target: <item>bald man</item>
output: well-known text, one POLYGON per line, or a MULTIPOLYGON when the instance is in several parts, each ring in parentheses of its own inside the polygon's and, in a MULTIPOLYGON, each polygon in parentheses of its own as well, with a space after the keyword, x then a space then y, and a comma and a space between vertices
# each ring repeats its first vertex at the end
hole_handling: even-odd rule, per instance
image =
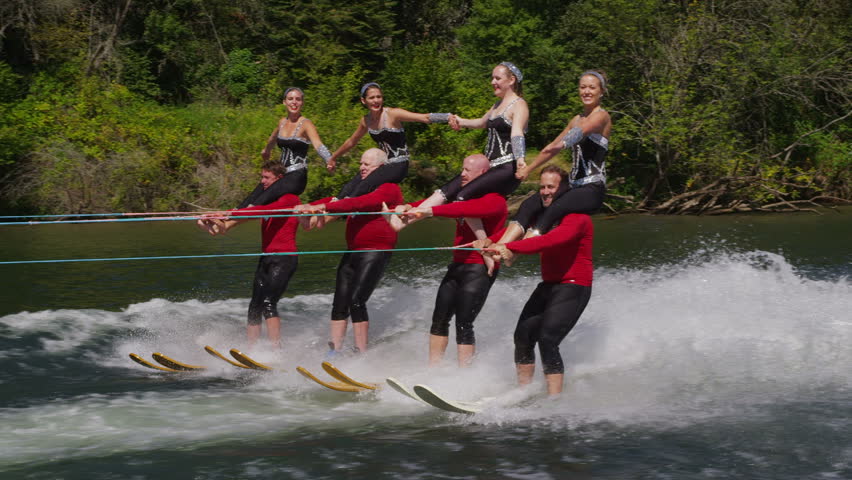
MULTIPOLYGON (((439 287, 432 319, 429 346, 429 365, 437 365, 442 361, 449 342, 449 323, 455 315, 458 365, 463 368, 470 364, 475 353, 475 340, 473 323, 484 304, 497 275, 497 270, 490 274, 479 252, 457 250, 439 287)), ((430 207, 417 207, 422 201, 396 209, 411 217, 426 217, 435 216, 457 218, 454 246, 459 246, 473 242, 477 237, 465 218, 477 219, 481 221, 486 234, 490 235, 502 229, 508 215, 505 197, 497 193, 489 193, 479 198, 430 207)), ((461 185, 465 186, 489 170, 491 164, 485 155, 475 154, 464 159, 461 174, 461 185)))
MULTIPOLYGON (((390 250, 396 247, 397 234, 380 215, 351 215, 347 217, 346 231, 347 249, 358 251, 344 254, 338 266, 331 317, 329 351, 327 358, 332 359, 339 355, 343 345, 349 318, 352 323, 356 350, 361 353, 367 351, 369 318, 366 304, 383 275, 392 252, 375 250, 390 250)), ((314 213, 381 212, 384 205, 394 207, 404 202, 400 188, 396 183, 384 183, 371 192, 364 195, 334 201, 331 197, 312 202, 310 206, 300 206, 298 209, 314 213)), ((361 157, 359 171, 362 181, 387 162, 387 155, 379 148, 370 148, 361 157)))

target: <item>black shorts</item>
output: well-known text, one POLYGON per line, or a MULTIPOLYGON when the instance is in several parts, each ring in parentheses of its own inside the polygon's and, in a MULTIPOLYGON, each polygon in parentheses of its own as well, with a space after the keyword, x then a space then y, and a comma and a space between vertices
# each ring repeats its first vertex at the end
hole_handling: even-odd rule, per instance
POLYGON ((558 284, 541 282, 536 288, 523 308, 514 333, 515 353, 515 364, 535 364, 534 346, 538 343, 545 374, 556 374, 564 372, 564 366, 559 350, 559 345, 575 325, 588 303, 592 287, 573 284, 558 284))
POLYGON ((463 345, 475 345, 475 337, 473 327, 473 322, 484 305, 491 287, 496 279, 498 271, 495 271, 493 276, 489 277, 487 273, 487 267, 482 264, 451 263, 439 287, 434 309, 430 334, 438 336, 449 336, 449 323, 454 315, 456 320, 456 343, 463 345))
POLYGON ((513 219, 526 228, 533 226, 541 233, 545 233, 558 224, 565 215, 572 213, 578 213, 593 214, 602 207, 605 198, 606 190, 603 184, 598 182, 572 188, 567 184, 567 180, 563 180, 565 184, 561 185, 552 204, 546 208, 542 205, 540 195, 536 193, 524 201, 513 219))
POLYGON ((303 168, 286 174, 278 180, 270 185, 268 189, 264 189, 262 184, 258 184, 251 194, 239 204, 237 208, 244 208, 253 205, 267 205, 277 200, 282 196, 289 193, 290 194, 299 195, 304 192, 307 182, 307 169, 303 168))
POLYGON ((285 291, 289 282, 296 270, 299 258, 295 255, 271 255, 262 256, 259 260, 255 275, 252 296, 248 311, 248 325, 260 325, 263 319, 278 317, 277 303, 285 291))
POLYGON ((345 253, 341 259, 337 272, 336 283, 331 316, 331 320, 344 320, 351 316, 352 323, 369 321, 366 304, 383 275, 384 271, 391 256, 392 252, 367 251, 345 253))
POLYGON ((355 197, 370 193, 385 183, 399 183, 403 181, 407 175, 409 167, 409 161, 404 161, 400 162, 392 163, 382 165, 364 179, 361 179, 360 173, 355 175, 351 180, 344 185, 337 197, 339 199, 350 197, 355 197))
POLYGON ((479 198, 489 193, 496 193, 507 196, 513 192, 519 186, 520 182, 515 176, 516 168, 516 162, 512 161, 491 168, 465 186, 461 186, 461 176, 459 175, 440 188, 447 201, 461 201, 479 198))

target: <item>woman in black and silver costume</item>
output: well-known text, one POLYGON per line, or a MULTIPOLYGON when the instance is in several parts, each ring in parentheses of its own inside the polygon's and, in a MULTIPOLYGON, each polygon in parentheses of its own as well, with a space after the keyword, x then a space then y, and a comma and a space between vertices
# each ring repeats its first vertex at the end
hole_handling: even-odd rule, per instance
MULTIPOLYGON (((463 187, 461 176, 457 176, 434 193, 420 204, 421 208, 437 206, 450 201, 461 201, 481 197, 486 194, 494 192, 506 196, 513 192, 521 182, 515 176, 516 171, 525 167, 525 135, 529 114, 527 103, 521 96, 523 75, 519 68, 510 62, 502 62, 493 68, 491 83, 494 95, 500 99, 479 119, 465 119, 451 114, 449 118, 449 124, 455 131, 464 128, 485 128, 488 133, 485 154, 490 162, 489 170, 463 187)), ((388 220, 392 227, 398 231, 419 218, 401 218, 397 216, 389 216, 388 220)), ((485 238, 480 219, 464 219, 479 238, 485 238)), ((398 207, 397 212, 403 211, 398 207)))
POLYGON ((500 98, 480 119, 465 119, 452 114, 449 125, 456 130, 463 128, 485 128, 488 133, 487 141, 484 153, 491 163, 491 168, 484 174, 462 188, 460 175, 439 189, 444 201, 463 200, 480 197, 484 194, 494 192, 507 195, 513 192, 520 183, 515 177, 515 172, 525 167, 525 136, 529 115, 527 103, 522 97, 522 84, 523 76, 519 68, 510 62, 503 62, 493 68, 491 83, 494 95, 500 98))
POLYGON ((337 198, 355 197, 371 192, 384 183, 400 183, 406 176, 408 172, 410 156, 402 123, 407 122, 430 123, 448 123, 449 113, 414 113, 401 108, 385 107, 382 89, 377 83, 371 82, 363 85, 360 92, 361 102, 369 110, 368 114, 362 117, 356 130, 334 153, 328 163, 329 172, 336 167, 337 159, 356 146, 365 134, 369 133, 379 148, 387 154, 388 159, 386 163, 362 181, 360 174, 356 174, 342 189, 337 198))
MULTIPOLYGON (((558 221, 568 213, 593 213, 603 205, 606 188, 605 158, 608 152, 608 146, 612 123, 609 113, 601 107, 601 100, 607 90, 607 77, 603 72, 596 70, 589 70, 582 73, 579 82, 579 93, 583 106, 583 113, 573 117, 557 138, 541 151, 534 161, 527 167, 516 172, 519 179, 525 179, 528 173, 548 161, 563 149, 570 149, 573 165, 568 180, 564 182, 551 206, 539 215, 534 227, 527 232, 527 236, 535 235, 546 232, 558 221)), ((524 202, 514 218, 523 220, 537 216, 541 201, 535 201, 536 194, 524 202)))
POLYGON ((305 190, 307 179, 307 157, 308 147, 312 144, 320 156, 327 162, 331 159, 331 152, 322 142, 315 126, 310 120, 302 116, 301 112, 304 101, 304 93, 299 87, 291 87, 286 90, 283 102, 287 109, 287 116, 280 119, 276 128, 270 136, 265 147, 261 153, 263 160, 268 161, 272 150, 277 145, 281 150, 280 160, 286 170, 284 176, 265 190, 260 183, 255 189, 237 208, 244 208, 251 205, 266 205, 288 193, 299 195, 305 190))

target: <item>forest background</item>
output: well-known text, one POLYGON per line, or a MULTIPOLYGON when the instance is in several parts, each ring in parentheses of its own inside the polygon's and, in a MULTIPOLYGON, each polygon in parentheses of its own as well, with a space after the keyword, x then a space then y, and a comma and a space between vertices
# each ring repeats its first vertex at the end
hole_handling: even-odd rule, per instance
MULTIPOLYGON (((612 82, 604 103, 614 121, 608 165, 610 210, 706 214, 754 210, 791 210, 852 200, 850 134, 852 107, 852 23, 849 0, 398 0, 311 0, 3 0, 0 10, 0 210, 9 213, 72 213, 187 210, 197 207, 233 208, 259 180, 260 150, 285 110, 281 104, 284 88, 295 84, 306 91, 304 114, 315 122, 325 144, 333 150, 351 134, 365 111, 358 101, 359 85, 370 80, 383 85, 387 105, 419 112, 452 112, 468 118, 481 116, 495 100, 489 84, 491 68, 502 60, 516 63, 524 72, 524 95, 531 107, 527 144, 533 152, 550 142, 581 108, 576 89, 579 72, 592 68, 605 70, 612 82)), ((445 125, 408 124, 406 128, 413 157, 412 169, 403 186, 407 199, 421 197, 459 172, 461 158, 484 147, 484 131, 454 132, 445 125)), ((356 171, 358 154, 374 143, 365 138, 332 176, 312 150, 306 200, 334 193, 356 171)), ((519 195, 536 188, 528 182, 519 195)))

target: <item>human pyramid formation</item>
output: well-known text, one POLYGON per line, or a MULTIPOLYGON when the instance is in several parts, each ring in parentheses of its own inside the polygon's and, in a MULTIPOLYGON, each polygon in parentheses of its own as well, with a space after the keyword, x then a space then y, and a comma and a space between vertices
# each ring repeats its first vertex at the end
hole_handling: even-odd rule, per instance
MULTIPOLYGON (((510 266, 515 255, 540 253, 542 280, 523 308, 514 334, 516 366, 519 384, 529 384, 534 376, 536 344, 540 353, 549 395, 562 392, 564 368, 558 346, 576 323, 590 298, 593 272, 592 257, 593 227, 589 214, 602 207, 606 183, 605 160, 611 128, 610 114, 600 106, 607 89, 607 78, 601 71, 589 70, 580 74, 578 91, 584 108, 528 166, 525 160, 525 133, 530 111, 522 96, 523 74, 516 65, 503 61, 492 70, 491 87, 498 100, 480 119, 466 119, 450 113, 419 113, 384 106, 381 86, 371 82, 360 88, 361 102, 368 110, 355 131, 333 154, 323 145, 314 123, 301 115, 305 94, 295 86, 284 91, 288 116, 281 118, 261 154, 266 163, 262 167, 260 185, 234 210, 205 215, 197 224, 212 235, 223 234, 259 211, 286 209, 307 215, 296 217, 270 217, 262 220, 262 246, 265 253, 296 252, 296 231, 300 223, 304 229, 322 228, 333 213, 383 212, 375 215, 349 215, 346 226, 347 249, 338 266, 332 310, 328 359, 340 355, 348 323, 351 318, 356 352, 367 351, 369 317, 366 305, 390 259, 400 229, 429 216, 458 218, 454 244, 479 250, 454 250, 453 259, 438 289, 429 340, 429 365, 440 364, 449 343, 449 324, 454 315, 459 367, 470 365, 475 352, 474 322, 503 263, 510 266), (424 200, 406 204, 398 184, 407 176, 410 156, 402 123, 447 123, 452 129, 485 128, 488 134, 485 151, 465 157, 460 174, 424 200), (339 158, 355 147, 367 132, 379 146, 363 152, 358 173, 337 195, 302 204, 299 198, 307 183, 307 150, 312 144, 332 172, 339 158), (564 149, 570 149, 573 163, 570 174, 552 165, 542 168, 539 193, 525 200, 509 224, 506 198, 530 173, 564 149), (275 144, 281 149, 280 161, 268 160, 275 144)), ((259 259, 248 315, 247 333, 250 344, 259 339, 264 318, 269 341, 280 347, 280 320, 277 305, 297 267, 298 255, 265 255, 259 259)))

